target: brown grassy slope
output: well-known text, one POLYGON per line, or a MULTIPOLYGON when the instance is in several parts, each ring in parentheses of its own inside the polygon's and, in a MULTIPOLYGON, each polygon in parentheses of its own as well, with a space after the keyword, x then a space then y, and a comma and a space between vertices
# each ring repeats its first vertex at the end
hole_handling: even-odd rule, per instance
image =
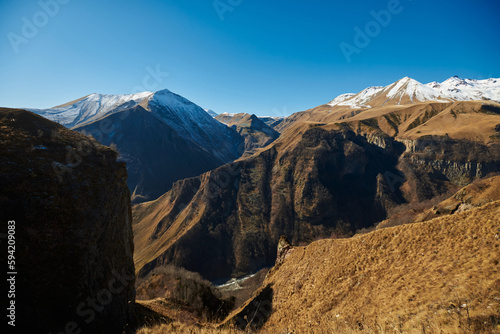
POLYGON ((181 322, 174 322, 172 323, 153 326, 145 326, 136 332, 139 334, 168 334, 172 333, 181 334, 238 334, 243 333, 236 329, 230 328, 224 329, 213 326, 201 326, 187 325, 181 322))
MULTIPOLYGON (((133 207, 137 271, 143 275, 156 266, 166 263, 173 263, 215 278, 248 274, 263 265, 273 264, 275 256, 274 242, 285 233, 296 243, 307 242, 320 238, 328 238, 344 222, 354 230, 365 227, 371 227, 374 223, 387 218, 385 211, 374 211, 368 203, 372 195, 374 204, 390 210, 398 203, 419 204, 419 213, 440 202, 435 202, 422 206, 434 197, 453 191, 500 168, 500 146, 498 141, 487 145, 476 141, 455 140, 445 136, 405 141, 407 151, 398 159, 398 155, 405 145, 395 142, 382 131, 382 121, 361 121, 364 134, 370 133, 370 127, 383 135, 361 137, 348 130, 338 130, 349 127, 358 132, 354 127, 347 124, 304 122, 295 123, 273 143, 252 156, 224 166, 195 178, 183 180, 175 184, 171 190, 157 200, 133 207), (391 177, 399 178, 392 188, 386 184, 391 177), (383 151, 378 148, 385 143, 387 148, 383 151), (392 168, 398 160, 397 170, 392 168), (366 205, 359 205, 362 198, 366 205)), ((422 116, 436 117, 434 105, 428 105, 422 116)), ((476 113, 482 117, 500 117, 484 113, 476 113)), ((412 118, 405 123, 415 123, 412 118)))
POLYGON ((500 327, 494 327, 500 322, 500 201, 456 215, 440 218, 427 222, 390 228, 347 239, 321 240, 304 247, 296 247, 281 267, 263 283, 272 285, 273 293, 272 304, 273 312, 262 332, 277 333, 295 330, 295 333, 332 333, 347 329, 380 332, 440 333, 479 332, 485 327, 484 332, 500 332, 500 327))
POLYGON ((391 210, 389 218, 379 223, 376 227, 378 229, 405 224, 415 222, 423 222, 434 218, 462 212, 495 201, 500 200, 500 176, 494 176, 484 179, 480 179, 465 187, 454 192, 452 196, 445 194, 436 197, 428 201, 407 204, 401 205, 391 210))
POLYGON ((496 125, 500 123, 500 116, 498 112, 500 104, 490 101, 462 101, 451 103, 427 102, 396 106, 388 106, 360 109, 353 109, 343 106, 334 106, 324 105, 291 115, 275 128, 282 133, 295 124, 302 122, 343 123, 347 125, 357 133, 368 134, 384 134, 404 139, 415 139, 427 135, 448 135, 454 139, 466 139, 488 143, 495 139, 499 132, 495 130, 496 125))

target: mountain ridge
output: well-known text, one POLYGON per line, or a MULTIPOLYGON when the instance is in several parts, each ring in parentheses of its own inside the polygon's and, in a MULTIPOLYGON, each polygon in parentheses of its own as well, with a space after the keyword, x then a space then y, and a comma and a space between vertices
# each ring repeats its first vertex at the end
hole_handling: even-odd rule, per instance
POLYGON ((445 102, 456 101, 489 100, 500 101, 500 79, 494 78, 481 80, 469 79, 462 79, 456 76, 446 80, 441 83, 433 82, 427 84, 423 84, 409 77, 404 77, 397 81, 386 86, 376 86, 368 87, 355 94, 351 93, 345 93, 338 96, 327 104, 330 106, 344 106, 354 108, 367 108, 378 107, 388 105, 401 105, 411 103, 428 101, 445 102))

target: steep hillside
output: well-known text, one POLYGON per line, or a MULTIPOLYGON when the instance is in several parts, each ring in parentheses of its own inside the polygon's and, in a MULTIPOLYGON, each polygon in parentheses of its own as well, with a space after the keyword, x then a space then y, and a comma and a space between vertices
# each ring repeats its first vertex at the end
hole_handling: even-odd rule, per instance
POLYGON ((253 114, 239 113, 241 114, 221 114, 215 117, 217 120, 236 130, 245 140, 245 156, 248 156, 254 153, 258 149, 267 146, 279 137, 279 133, 270 127, 253 114))
MULTIPOLYGON (((441 202, 425 212, 416 217, 416 221, 420 222, 443 216, 459 213, 478 207, 480 207, 491 202, 500 200, 500 176, 494 176, 496 177, 487 178, 473 183, 461 189, 451 197, 441 202)), ((383 227, 383 224, 376 227, 383 227)))
POLYGON ((416 201, 400 205, 390 210, 388 218, 376 225, 376 229, 380 229, 388 227, 401 225, 416 222, 426 221, 434 218, 463 212, 484 205, 493 201, 500 200, 500 176, 495 176, 491 177, 481 178, 475 180, 470 184, 460 189, 457 187, 453 187, 447 192, 424 201, 416 201))
MULTIPOLYGON (((473 181, 500 171, 500 104, 489 99, 498 96, 498 82, 494 79, 483 81, 459 81, 455 78, 441 84, 423 85, 408 77, 368 94, 372 89, 356 96, 364 102, 343 103, 354 98, 348 94, 329 104, 290 116, 276 126, 283 134, 269 146, 258 151, 255 155, 197 177, 177 183, 171 191, 155 201, 134 208, 134 229, 138 251, 135 258, 137 269, 142 276, 159 264, 172 262, 211 278, 247 274, 271 263, 275 255, 272 245, 281 234, 288 234, 294 243, 305 242, 334 235, 347 235, 390 217, 398 205, 418 205, 427 210, 424 204, 467 185, 473 181), (215 271, 212 261, 222 262, 215 271), (214 250, 210 245, 225 245, 214 250), (481 97, 483 101, 469 101, 481 97)), ((235 120, 245 119, 245 115, 239 115, 235 120)))
POLYGON ((500 200, 453 216, 431 220, 427 222, 394 227, 347 239, 319 240, 305 247, 294 247, 289 250, 283 263, 270 271, 263 285, 246 304, 232 314, 228 321, 241 328, 257 328, 263 333, 481 333, 500 333, 500 232, 498 222, 500 211, 500 200), (244 317, 250 308, 252 312, 249 317, 244 317))
POLYGON ((131 223, 130 195, 126 183, 127 174, 124 163, 116 161, 117 153, 80 134, 28 111, 0 108, 0 217, 6 234, 8 221, 15 221, 15 238, 15 267, 9 270, 17 272, 15 287, 16 319, 16 328, 28 332, 63 332, 67 330, 97 333, 122 333, 126 326, 131 324, 135 295, 134 286, 133 241, 131 223))
POLYGON ((305 126, 301 131, 287 138, 280 138, 271 147, 255 156, 221 167, 197 177, 176 182, 170 191, 157 200, 133 206, 135 243, 138 250, 135 254, 136 267, 140 275, 145 275, 155 267, 164 263, 173 263, 212 279, 248 274, 274 262, 275 254, 274 244, 282 233, 288 234, 294 242, 309 242, 325 235, 347 235, 359 228, 370 226, 385 217, 386 209, 404 200, 400 194, 391 191, 383 175, 389 171, 395 173, 396 158, 360 136, 348 131, 305 126))

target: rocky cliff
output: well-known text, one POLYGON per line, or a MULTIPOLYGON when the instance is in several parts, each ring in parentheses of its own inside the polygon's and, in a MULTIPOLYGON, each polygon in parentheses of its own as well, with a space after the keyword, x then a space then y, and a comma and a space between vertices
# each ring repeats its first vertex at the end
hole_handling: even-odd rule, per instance
POLYGON ((89 138, 27 111, 1 108, 0 113, 0 192, 1 222, 5 227, 9 221, 15 221, 15 269, 17 273, 15 291, 16 315, 16 329, 26 329, 32 332, 50 332, 113 333, 121 333, 130 322, 135 297, 134 286, 133 241, 131 225, 130 195, 126 184, 127 174, 124 163, 116 162, 117 153, 89 138))

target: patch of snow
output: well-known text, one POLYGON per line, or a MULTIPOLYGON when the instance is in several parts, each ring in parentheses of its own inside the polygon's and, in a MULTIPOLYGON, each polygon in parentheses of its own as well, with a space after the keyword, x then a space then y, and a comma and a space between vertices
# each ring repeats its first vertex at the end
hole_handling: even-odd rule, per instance
POLYGON ((359 93, 354 95, 352 94, 343 94, 340 99, 336 101, 337 98, 328 104, 331 106, 339 105, 337 106, 349 106, 353 108, 368 108, 372 107, 366 104, 375 97, 381 92, 383 91, 384 87, 378 86, 372 86, 374 87, 369 87, 365 89, 359 93))
POLYGON ((260 119, 266 119, 270 118, 268 119, 279 120, 285 118, 284 116, 256 116, 260 119))

